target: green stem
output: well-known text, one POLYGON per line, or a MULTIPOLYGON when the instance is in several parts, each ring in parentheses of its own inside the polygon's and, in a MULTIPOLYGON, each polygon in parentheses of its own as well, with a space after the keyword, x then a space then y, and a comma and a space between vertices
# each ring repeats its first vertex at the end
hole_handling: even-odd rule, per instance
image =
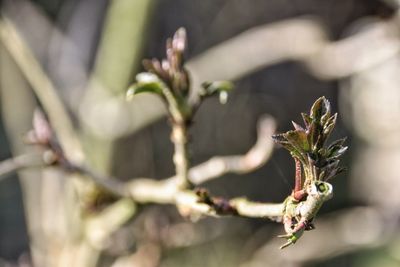
POLYGON ((182 123, 173 122, 171 139, 174 144, 174 150, 175 148, 173 159, 175 165, 177 181, 177 186, 180 188, 187 188, 191 186, 189 179, 189 166, 190 168, 188 149, 188 136, 186 124, 182 123))
POLYGON ((167 86, 164 86, 162 90, 164 96, 172 119, 172 130, 171 139, 174 144, 174 154, 173 159, 175 166, 177 180, 177 184, 178 188, 183 189, 191 187, 191 184, 189 180, 189 171, 190 165, 189 160, 188 145, 188 141, 187 122, 184 113, 183 108, 179 104, 175 96, 167 86))

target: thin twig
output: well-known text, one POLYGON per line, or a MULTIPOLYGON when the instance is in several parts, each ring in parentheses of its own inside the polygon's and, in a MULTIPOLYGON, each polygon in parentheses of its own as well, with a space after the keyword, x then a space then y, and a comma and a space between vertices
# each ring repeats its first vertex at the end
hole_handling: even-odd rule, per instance
POLYGON ((41 155, 37 154, 23 154, 0 162, 0 180, 4 179, 7 175, 22 169, 34 167, 41 167, 45 164, 41 155))
MULTIPOLYGON (((268 217, 273 218, 278 217, 282 214, 283 204, 255 203, 242 198, 238 198, 221 202, 210 203, 205 203, 197 193, 193 191, 183 189, 176 181, 176 176, 171 177, 161 181, 148 178, 139 178, 133 179, 129 182, 122 182, 114 177, 108 177, 96 172, 85 166, 77 164, 73 162, 60 161, 52 163, 68 172, 77 173, 87 176, 97 185, 121 197, 127 197, 138 203, 154 203, 171 204, 175 205, 185 214, 196 214, 212 216, 227 215, 238 215, 248 217, 268 217), (217 206, 221 203, 221 207, 217 206)), ((249 172, 259 167, 265 163, 271 154, 273 145, 270 137, 275 128, 275 121, 270 117, 265 117, 259 122, 258 139, 256 143, 245 156, 219 157, 212 159, 193 168, 190 173, 195 176, 191 177, 196 184, 215 178, 229 172, 249 172), (224 168, 217 168, 217 171, 210 171, 216 163, 225 166, 224 168)), ((0 177, 23 168, 39 166, 45 166, 42 155, 32 154, 26 154, 4 161, 0 163, 0 177)))
POLYGON ((237 198, 225 201, 220 205, 213 203, 207 203, 203 202, 201 197, 193 191, 181 189, 176 183, 174 177, 169 178, 163 181, 159 181, 147 178, 139 178, 127 183, 120 182, 111 177, 104 177, 85 168, 77 167, 72 170, 88 176, 97 184, 118 195, 128 197, 139 203, 147 203, 170 204, 176 205, 182 214, 187 216, 202 215, 212 216, 233 215, 237 215, 245 217, 266 218, 275 219, 282 216, 284 205, 283 203, 259 203, 250 201, 244 198, 237 198))
MULTIPOLYGON (((227 156, 215 157, 205 162, 193 167, 189 171, 189 179, 192 183, 197 185, 209 180, 217 178, 227 173, 243 173, 250 172, 262 166, 268 160, 272 153, 273 143, 271 136, 274 133, 276 126, 275 120, 269 116, 265 116, 259 121, 258 128, 258 136, 256 144, 244 155, 240 156, 227 156)), ((134 178, 126 184, 120 182, 115 178, 104 176, 91 170, 87 167, 81 166, 68 166, 71 170, 79 172, 93 178, 94 182, 108 190, 122 196, 127 196, 127 189, 131 197, 140 202, 152 202, 163 203, 170 199, 172 194, 176 192, 176 176, 171 177, 161 181, 148 178, 134 178), (113 180, 113 183, 104 182, 104 180, 113 180)))
MULTIPOLYGON (((203 202, 201 197, 193 191, 189 190, 185 190, 176 182, 177 176, 174 176, 161 181, 148 178, 136 178, 127 183, 119 182, 116 178, 110 177, 106 177, 92 171, 88 168, 79 166, 70 166, 67 170, 81 173, 86 175, 91 178, 95 183, 108 190, 118 195, 128 197, 139 203, 149 203, 172 204, 177 206, 182 214, 192 215, 195 214, 212 216, 229 215, 237 215, 247 217, 254 217, 261 218, 268 217, 273 219, 282 215, 283 208, 283 204, 258 203, 249 201, 243 198, 239 198, 227 200, 222 203, 226 208, 217 207, 219 204, 211 203, 213 204, 203 202)), ((256 144, 243 156, 235 156, 217 157, 196 166, 189 170, 189 179, 195 184, 199 184, 208 180, 219 177, 226 173, 231 172, 243 173, 252 171, 261 166, 267 161, 271 154, 273 146, 271 136, 275 129, 275 122, 272 117, 267 116, 260 120, 258 131, 258 138, 256 144)))
MULTIPOLYGON (((66 166, 65 170, 69 172, 75 172, 86 176, 92 180, 95 184, 101 187, 118 196, 124 197, 128 197, 130 196, 129 191, 125 184, 125 183, 118 181, 117 178, 113 177, 105 176, 99 173, 98 173, 91 169, 86 166, 80 165, 76 165, 72 164, 66 166)), ((59 166, 63 167, 63 165, 59 166)))
POLYGON ((190 169, 189 174, 189 180, 194 184, 200 184, 219 177, 227 173, 245 173, 250 172, 260 167, 267 162, 272 153, 274 145, 271 135, 275 132, 276 126, 275 120, 271 116, 266 116, 259 120, 258 126, 257 143, 244 155, 214 157, 205 162, 190 169))
POLYGON ((174 144, 174 152, 173 159, 176 171, 176 178, 177 183, 180 188, 186 188, 190 186, 189 173, 190 162, 189 158, 188 147, 188 135, 186 126, 185 122, 180 123, 174 121, 172 126, 172 130, 171 139, 174 144))
POLYGON ((263 218, 267 217, 272 220, 279 220, 282 215, 284 208, 284 203, 260 203, 249 201, 244 198, 237 198, 230 200, 231 204, 235 207, 239 215, 244 217, 263 218))

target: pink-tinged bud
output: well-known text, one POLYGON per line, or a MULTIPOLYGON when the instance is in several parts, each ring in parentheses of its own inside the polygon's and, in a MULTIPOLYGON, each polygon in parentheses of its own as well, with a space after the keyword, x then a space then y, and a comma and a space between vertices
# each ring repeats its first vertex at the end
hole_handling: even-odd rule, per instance
POLYGON ((168 61, 166 60, 162 60, 162 61, 161 65, 163 70, 167 72, 169 72, 170 68, 170 65, 168 61))
POLYGON ((179 52, 182 53, 183 53, 186 47, 186 30, 183 28, 179 28, 174 35, 173 39, 172 40, 172 46, 174 50, 179 52))
POLYGON ((37 108, 34 112, 33 117, 33 127, 35 136, 38 143, 43 144, 48 144, 52 138, 53 134, 50 125, 45 117, 45 115, 38 109, 37 108))

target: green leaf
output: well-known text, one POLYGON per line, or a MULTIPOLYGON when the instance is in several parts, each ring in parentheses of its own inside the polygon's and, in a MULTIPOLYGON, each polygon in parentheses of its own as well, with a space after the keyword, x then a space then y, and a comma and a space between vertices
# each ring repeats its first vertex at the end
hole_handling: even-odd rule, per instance
POLYGON ((136 83, 138 84, 133 84, 132 86, 128 88, 127 94, 127 98, 128 100, 132 99, 133 96, 140 93, 151 93, 162 94, 162 88, 159 83, 136 83))
POLYGON ((342 138, 333 142, 333 143, 328 146, 327 151, 326 157, 328 158, 341 156, 347 149, 348 148, 343 146, 343 145, 346 140, 346 138, 342 138))
POLYGON ((297 149, 287 140, 287 139, 285 134, 274 134, 276 135, 272 135, 273 140, 277 143, 282 146, 289 151, 293 151, 297 149))
POLYGON ((272 136, 272 137, 274 141, 282 146, 290 152, 293 157, 298 158, 301 162, 305 162, 305 154, 302 149, 298 146, 294 144, 294 140, 290 141, 288 139, 287 133, 283 133, 285 134, 277 134, 272 136))
POLYGON ((226 92, 230 92, 233 88, 233 83, 232 83, 228 81, 215 81, 213 82, 204 82, 202 85, 205 91, 205 95, 212 95, 216 93, 226 92))
POLYGON ((127 95, 126 95, 128 100, 132 98, 135 95, 141 93, 151 93, 162 94, 163 87, 165 86, 163 82, 154 74, 150 73, 141 73, 136 76, 137 82, 128 88, 127 95))
POLYGON ((310 147, 309 143, 307 139, 307 135, 305 131, 300 130, 296 130, 294 131, 289 131, 285 134, 288 141, 293 144, 296 148, 302 152, 309 152, 310 148, 310 147))
POLYGON ((344 146, 341 146, 336 149, 331 151, 329 151, 329 157, 327 158, 332 159, 336 159, 343 155, 347 150, 348 148, 347 146, 343 147, 344 146))
POLYGON ((321 147, 317 147, 318 140, 319 140, 322 133, 323 128, 322 127, 319 123, 314 120, 313 121, 307 130, 308 136, 308 140, 312 150, 317 150, 321 147))
POLYGON ((309 127, 312 122, 312 121, 311 117, 307 114, 305 113, 301 113, 301 115, 303 119, 304 123, 307 129, 309 127))
POLYGON ((344 144, 347 139, 346 137, 339 139, 333 142, 328 146, 328 150, 332 149, 334 147, 338 146, 342 146, 344 144))
POLYGON ((324 141, 328 138, 332 131, 335 126, 337 118, 337 113, 334 114, 334 115, 330 117, 324 126, 323 133, 324 137, 324 141))
POLYGON ((310 117, 315 120, 320 121, 323 116, 327 113, 330 112, 330 104, 328 100, 323 96, 316 100, 311 108, 310 113, 310 117))
POLYGON ((328 100, 324 97, 319 97, 312 106, 309 114, 301 113, 305 125, 305 129, 296 123, 292 122, 295 129, 282 134, 273 135, 274 140, 288 150, 292 156, 300 160, 304 171, 307 175, 306 180, 328 180, 344 170, 339 166, 339 158, 348 148, 343 146, 345 139, 337 140, 327 147, 325 143, 334 128, 337 118, 337 114, 331 115, 330 104, 328 100))

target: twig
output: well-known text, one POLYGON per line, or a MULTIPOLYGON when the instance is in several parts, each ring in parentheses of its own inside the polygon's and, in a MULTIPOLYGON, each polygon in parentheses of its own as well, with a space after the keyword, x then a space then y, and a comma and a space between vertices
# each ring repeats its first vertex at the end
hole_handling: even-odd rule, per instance
POLYGON ((21 169, 29 168, 34 167, 41 167, 45 164, 41 155, 37 154, 23 154, 0 162, 0 180, 4 179, 8 174, 12 173, 21 169))
POLYGON ((81 165, 77 165, 73 163, 69 165, 58 165, 62 168, 69 172, 75 172, 86 176, 89 178, 97 185, 118 196, 125 197, 130 196, 129 191, 125 184, 125 183, 118 181, 117 178, 106 176, 96 172, 85 166, 81 165))
POLYGON ((3 17, 4 18, 0 18, 0 39, 3 44, 14 60, 29 83, 42 104, 57 135, 63 149, 69 160, 79 163, 83 161, 84 156, 82 148, 78 138, 75 133, 73 125, 63 104, 56 92, 56 90, 52 82, 45 73, 43 69, 23 39, 19 34, 15 26, 10 21, 3 17))
MULTIPOLYGON (((237 215, 241 216, 262 218, 267 217, 273 219, 282 215, 283 208, 283 204, 258 203, 249 201, 243 198, 239 198, 228 200, 213 198, 212 202, 208 203, 198 194, 193 191, 184 189, 176 182, 177 176, 174 176, 161 181, 148 178, 136 178, 127 183, 121 182, 112 177, 107 177, 95 172, 84 166, 75 165, 73 163, 65 165, 61 164, 59 166, 69 172, 76 172, 87 176, 98 185, 119 196, 128 197, 139 203, 150 203, 171 204, 176 205, 183 215, 191 215, 195 214, 212 216, 229 215, 237 215)), ((270 117, 265 117, 259 122, 258 139, 256 143, 245 156, 220 157, 214 158, 191 169, 189 173, 195 176, 189 177, 196 184, 215 178, 229 172, 238 172, 242 173, 249 172, 259 167, 265 163, 271 154, 273 146, 271 136, 275 128, 275 121, 270 117), (214 172, 212 167, 216 164, 225 166, 222 168, 217 168, 214 172)))
POLYGON ((171 139, 174 144, 174 151, 173 160, 175 165, 176 173, 176 182, 180 188, 186 188, 190 186, 189 173, 189 166, 190 162, 188 152, 188 135, 186 126, 185 122, 177 122, 173 121, 171 139))
MULTIPOLYGON (((176 181, 177 177, 175 176, 159 181, 148 178, 136 178, 127 183, 119 181, 117 178, 105 176, 96 172, 85 166, 72 163, 57 165, 61 168, 68 172, 75 172, 86 176, 99 186, 121 197, 128 197, 139 203, 149 203, 172 204, 177 205, 180 210, 187 214, 196 213, 211 216, 228 215, 226 214, 260 218, 265 217, 274 218, 280 216, 282 209, 282 204, 257 203, 241 198, 231 199, 224 204, 233 209, 229 212, 215 209, 216 207, 206 203, 202 203, 198 195, 193 191, 187 190, 183 190, 176 181)), ((243 173, 251 171, 261 166, 267 161, 271 154, 273 146, 271 135, 275 129, 275 122, 272 117, 267 116, 260 120, 258 130, 258 138, 256 144, 243 156, 236 156, 216 157, 190 169, 189 174, 189 178, 195 185, 221 176, 226 173, 233 172, 243 173)), ((13 159, 7 160, 0 164, 0 176, 22 168, 32 167, 39 162, 43 164, 43 160, 36 155, 28 155, 19 156, 13 159)))
POLYGON ((86 234, 91 245, 99 249, 99 250, 103 249, 107 242, 106 242, 110 235, 112 233, 118 229, 122 225, 130 218, 135 214, 136 210, 136 205, 131 199, 123 198, 107 207, 99 213, 93 216, 89 216, 86 222, 86 234))
MULTIPOLYGON (((250 172, 262 166, 269 158, 272 153, 273 143, 271 136, 275 132, 276 124, 273 118, 269 116, 265 116, 259 121, 258 128, 258 135, 256 144, 243 156, 227 156, 215 157, 205 162, 193 167, 189 171, 189 179, 192 183, 197 185, 209 180, 217 178, 227 173, 243 173, 250 172)), ((139 202, 152 202, 163 203, 170 200, 172 194, 176 192, 176 176, 171 177, 161 181, 148 178, 134 178, 126 184, 120 182, 115 178, 107 177, 95 172, 84 166, 72 166, 71 170, 79 172, 93 178, 94 182, 108 190, 122 196, 127 196, 129 190, 129 195, 139 202), (111 180, 114 182, 103 182, 106 180, 111 180)))
POLYGON ((271 116, 266 116, 261 118, 258 124, 257 141, 255 145, 244 155, 214 157, 209 160, 190 169, 189 174, 189 180, 194 184, 200 184, 212 179, 219 177, 227 173, 245 173, 250 172, 262 166, 269 158, 271 156, 274 145, 271 135, 275 132, 276 126, 275 120, 271 116))
POLYGON ((244 217, 265 218, 267 217, 272 220, 279 220, 282 215, 284 208, 284 203, 278 203, 274 204, 268 203, 260 203, 249 201, 243 198, 238 198, 230 200, 231 204, 235 207, 239 215, 244 217))
POLYGON ((262 203, 250 201, 244 198, 236 198, 229 200, 221 198, 213 198, 211 203, 201 202, 203 201, 202 197, 191 191, 180 191, 175 196, 175 203, 183 216, 184 215, 196 218, 199 216, 204 215, 215 217, 227 215, 231 215, 252 218, 268 218, 268 219, 280 221, 284 211, 284 203, 262 203))
POLYGON ((284 205, 283 203, 277 204, 253 202, 243 198, 238 198, 227 200, 216 201, 212 203, 206 203, 195 191, 181 189, 176 182, 174 176, 162 181, 158 181, 147 178, 139 178, 127 183, 120 182, 111 177, 103 177, 85 168, 77 167, 70 170, 89 176, 98 185, 120 196, 128 197, 139 203, 148 203, 171 204, 176 205, 182 214, 187 216, 204 215, 210 216, 237 215, 245 217, 266 218, 275 219, 282 216, 284 205))
MULTIPOLYGON (((165 180, 159 181, 147 178, 132 179, 128 184, 108 183, 108 181, 115 181, 115 178, 103 178, 85 168, 77 168, 76 171, 82 171, 92 177, 94 177, 94 181, 113 192, 118 192, 125 197, 127 194, 135 201, 141 203, 150 203, 173 204, 177 206, 182 214, 194 216, 193 214, 213 216, 228 215, 237 215, 247 217, 266 218, 275 219, 281 216, 284 205, 282 204, 258 203, 249 201, 243 198, 237 198, 218 203, 204 203, 199 195, 192 191, 188 190, 183 190, 176 181, 177 176, 171 177, 165 180)), ((261 119, 258 126, 258 138, 256 143, 244 156, 235 156, 215 157, 189 170, 189 180, 194 184, 199 184, 218 177, 230 172, 243 173, 250 172, 264 164, 271 155, 273 147, 273 142, 271 136, 274 132, 276 126, 273 117, 266 116, 261 119)))

